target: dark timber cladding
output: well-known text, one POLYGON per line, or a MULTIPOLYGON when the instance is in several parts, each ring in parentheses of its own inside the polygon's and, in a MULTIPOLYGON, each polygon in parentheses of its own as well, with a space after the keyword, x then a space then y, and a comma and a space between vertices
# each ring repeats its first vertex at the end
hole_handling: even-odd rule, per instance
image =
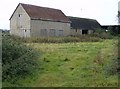
POLYGON ((71 28, 74 29, 84 29, 82 30, 86 29, 90 30, 89 29, 91 30, 97 28, 101 28, 101 26, 96 20, 92 19, 83 18, 73 17, 67 17, 70 19, 71 23, 71 28))
POLYGON ((51 8, 43 7, 32 5, 20 3, 23 7, 27 13, 30 17, 31 19, 38 20, 46 20, 51 21, 66 22, 71 22, 69 20, 64 14, 61 10, 51 8))

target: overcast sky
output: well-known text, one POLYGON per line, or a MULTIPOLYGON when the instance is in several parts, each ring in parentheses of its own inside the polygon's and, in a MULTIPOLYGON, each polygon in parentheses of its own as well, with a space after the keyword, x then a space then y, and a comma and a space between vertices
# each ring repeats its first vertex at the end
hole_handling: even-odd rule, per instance
POLYGON ((0 29, 10 29, 9 26, 9 19, 12 14, 19 3, 31 4, 40 6, 53 8, 60 9, 66 14, 64 15, 71 16, 80 17, 84 18, 88 18, 95 19, 102 25, 113 25, 117 24, 117 17, 118 7, 118 3, 120 0, 1 0, 0 8, 1 12, 0 17, 0 29))

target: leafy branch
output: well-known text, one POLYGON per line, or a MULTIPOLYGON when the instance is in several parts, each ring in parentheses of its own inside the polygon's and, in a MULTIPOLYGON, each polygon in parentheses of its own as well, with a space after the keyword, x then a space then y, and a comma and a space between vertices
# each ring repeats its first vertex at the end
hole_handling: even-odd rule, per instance
POLYGON ((120 15, 120 11, 118 11, 118 18, 120 15))

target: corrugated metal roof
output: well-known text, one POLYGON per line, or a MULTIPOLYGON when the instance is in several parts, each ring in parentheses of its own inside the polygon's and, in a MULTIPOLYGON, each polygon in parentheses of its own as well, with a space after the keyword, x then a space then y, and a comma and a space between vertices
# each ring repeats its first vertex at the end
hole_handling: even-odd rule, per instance
POLYGON ((53 21, 66 22, 70 22, 68 18, 67 19, 67 15, 66 17, 65 15, 61 10, 50 8, 37 6, 33 5, 20 3, 23 7, 27 13, 30 17, 32 19, 48 20, 53 21))
POLYGON ((71 27, 75 29, 91 29, 100 28, 101 26, 96 20, 92 19, 83 18, 73 17, 67 17, 70 19, 71 23, 71 27))

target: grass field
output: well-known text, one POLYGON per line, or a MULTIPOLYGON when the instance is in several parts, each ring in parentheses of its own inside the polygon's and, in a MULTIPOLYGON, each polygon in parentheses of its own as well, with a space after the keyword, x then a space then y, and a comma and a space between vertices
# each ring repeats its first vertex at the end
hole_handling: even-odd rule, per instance
POLYGON ((41 51, 41 55, 39 60, 40 64, 40 67, 38 73, 37 72, 35 76, 28 76, 27 78, 18 80, 14 84, 4 83, 3 82, 3 86, 16 86, 43 87, 97 87, 97 86, 101 87, 106 86, 108 87, 113 86, 117 86, 118 84, 118 76, 116 75, 109 75, 106 71, 106 66, 109 65, 110 61, 117 58, 117 40, 110 39, 112 40, 106 40, 102 42, 88 42, 68 43, 58 43, 60 44, 52 43, 31 43, 26 45, 30 45, 37 49, 41 51))

